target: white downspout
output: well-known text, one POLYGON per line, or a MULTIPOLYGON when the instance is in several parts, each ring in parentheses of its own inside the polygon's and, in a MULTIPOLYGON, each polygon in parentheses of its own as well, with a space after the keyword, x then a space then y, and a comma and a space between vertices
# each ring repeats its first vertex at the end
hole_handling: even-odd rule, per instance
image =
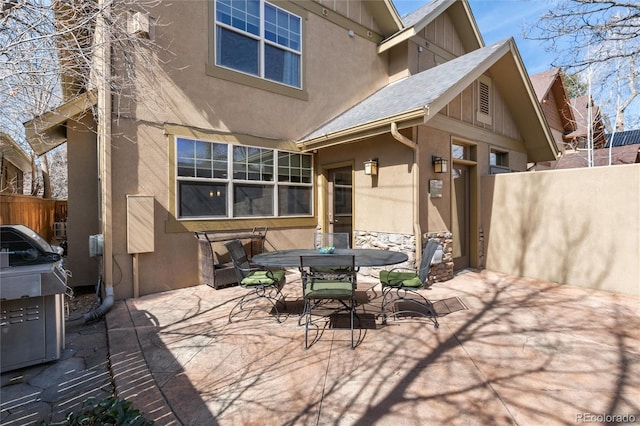
POLYGON ((422 240, 421 230, 419 222, 419 169, 418 165, 419 151, 419 145, 415 142, 400 133, 396 122, 392 122, 390 131, 392 136, 397 140, 413 150, 412 178, 413 192, 413 218, 412 218, 414 237, 416 242, 416 263, 420 258, 421 260, 422 240))

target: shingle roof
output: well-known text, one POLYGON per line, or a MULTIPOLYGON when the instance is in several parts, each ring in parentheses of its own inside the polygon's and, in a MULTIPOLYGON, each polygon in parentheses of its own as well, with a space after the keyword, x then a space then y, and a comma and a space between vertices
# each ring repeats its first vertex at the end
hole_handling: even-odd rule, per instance
POLYGON ((438 99, 447 91, 467 77, 496 51, 507 44, 510 40, 505 40, 487 47, 481 48, 440 65, 391 84, 379 90, 355 106, 339 115, 307 136, 303 140, 313 139, 318 137, 397 115, 406 112, 426 107, 438 99))
POLYGON ((401 18, 406 28, 412 26, 416 24, 426 16, 434 12, 439 6, 448 0, 433 0, 416 10, 405 15, 401 18))
MULTIPOLYGON (((640 144, 633 144, 616 147, 612 147, 611 151, 612 158, 611 165, 632 164, 640 161, 639 156, 640 144)), ((577 152, 565 153, 558 161, 555 168, 560 169, 580 168, 588 166, 587 151, 579 151, 577 152)), ((605 166, 609 165, 609 149, 598 149, 594 150, 594 166, 605 166)))
POLYGON ((530 79, 537 97, 539 101, 542 101, 545 96, 551 88, 553 83, 557 77, 560 70, 559 68, 555 68, 530 76, 530 79))
MULTIPOLYGON (((620 132, 616 132, 613 136, 613 147, 626 146, 624 145, 640 144, 640 129, 635 129, 637 130, 632 130, 620 132)), ((611 140, 611 134, 607 134, 606 137, 607 141, 604 147, 609 147, 609 143, 611 140)))

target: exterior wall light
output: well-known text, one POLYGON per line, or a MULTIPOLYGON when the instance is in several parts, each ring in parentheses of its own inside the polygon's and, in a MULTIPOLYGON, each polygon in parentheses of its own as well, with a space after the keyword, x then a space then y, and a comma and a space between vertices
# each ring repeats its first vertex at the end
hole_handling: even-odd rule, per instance
POLYGON ((378 163, 377 159, 371 159, 373 160, 365 161, 364 164, 364 171, 365 175, 377 176, 378 167, 378 163))
POLYGON ((432 156, 432 165, 433 163, 435 173, 447 173, 448 169, 448 164, 447 160, 437 156, 432 156))

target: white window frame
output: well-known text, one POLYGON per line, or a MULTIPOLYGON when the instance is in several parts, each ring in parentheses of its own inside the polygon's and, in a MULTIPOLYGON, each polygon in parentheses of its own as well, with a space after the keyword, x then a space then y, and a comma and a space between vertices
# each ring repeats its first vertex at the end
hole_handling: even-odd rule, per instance
POLYGON ((219 60, 217 49, 217 43, 214 41, 214 57, 216 66, 232 71, 297 89, 303 89, 303 53, 302 49, 303 41, 303 21, 302 17, 283 8, 264 0, 259 0, 260 21, 259 34, 257 35, 247 32, 222 22, 218 21, 218 16, 217 9, 219 0, 214 0, 214 38, 217 37, 217 31, 218 27, 257 41, 259 46, 258 51, 258 74, 250 73, 221 64, 219 60), (275 8, 276 12, 281 11, 298 19, 300 32, 298 41, 299 47, 297 50, 269 40, 265 36, 265 9, 266 5, 275 8), (289 84, 285 82, 267 78, 265 46, 271 46, 297 56, 298 60, 298 84, 289 84))

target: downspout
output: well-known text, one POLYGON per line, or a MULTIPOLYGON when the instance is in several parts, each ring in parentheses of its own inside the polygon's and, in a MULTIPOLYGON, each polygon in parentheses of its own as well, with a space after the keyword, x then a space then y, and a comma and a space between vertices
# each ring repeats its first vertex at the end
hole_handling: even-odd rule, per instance
POLYGON ((99 207, 100 216, 99 225, 103 238, 104 243, 101 268, 101 272, 105 285, 105 297, 102 304, 96 309, 84 315, 85 322, 99 318, 108 312, 112 306, 114 300, 113 277, 113 248, 112 216, 111 143, 111 94, 110 87, 111 71, 110 67, 111 57, 110 34, 104 18, 106 10, 109 6, 105 5, 105 0, 98 0, 99 12, 96 18, 95 37, 95 61, 97 73, 96 85, 98 94, 97 105, 97 135, 98 149, 99 207))
POLYGON ((413 194, 413 213, 412 211, 413 216, 412 220, 414 236, 416 243, 416 262, 421 259, 422 253, 422 241, 421 230, 419 220, 419 176, 418 157, 419 159, 419 145, 415 142, 400 133, 396 122, 392 122, 390 128, 391 135, 397 140, 413 150, 412 178, 413 194))

